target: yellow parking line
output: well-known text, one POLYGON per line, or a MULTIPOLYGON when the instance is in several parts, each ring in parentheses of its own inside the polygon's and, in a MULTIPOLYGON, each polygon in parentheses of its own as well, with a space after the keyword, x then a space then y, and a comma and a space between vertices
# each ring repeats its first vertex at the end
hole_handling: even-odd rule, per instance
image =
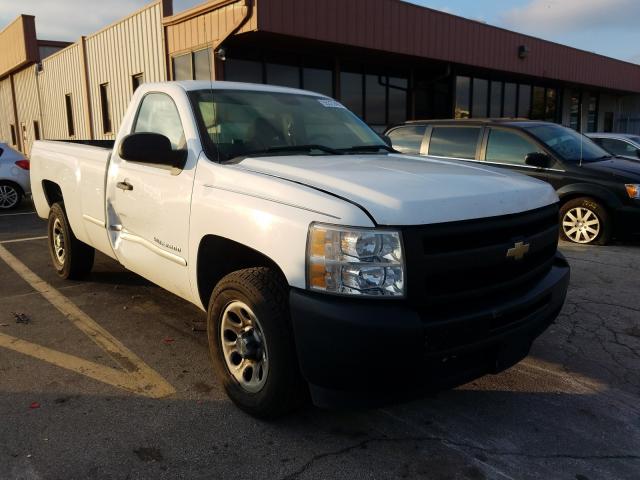
POLYGON ((166 396, 175 393, 175 389, 161 376, 136 355, 57 290, 38 276, 0 244, 0 258, 6 262, 16 273, 47 300, 70 321, 77 328, 86 335, 127 371, 121 372, 94 364, 97 368, 87 369, 87 361, 49 349, 3 335, 4 341, 0 342, 0 346, 18 351, 83 374, 112 385, 139 393, 148 391, 147 396, 156 397, 166 396), (134 389, 123 386, 132 384, 139 385, 134 389), (123 382, 122 375, 128 375, 129 381, 123 382), (16 344, 21 346, 22 350, 17 350, 16 344), (118 374, 114 377, 114 372, 118 374), (52 351, 55 355, 51 356, 52 351))

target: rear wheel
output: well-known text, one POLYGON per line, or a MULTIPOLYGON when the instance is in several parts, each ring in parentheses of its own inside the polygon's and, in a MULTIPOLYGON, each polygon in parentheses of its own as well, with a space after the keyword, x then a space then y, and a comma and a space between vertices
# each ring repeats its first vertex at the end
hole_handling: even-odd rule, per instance
POLYGON ((207 321, 209 346, 214 369, 229 396, 234 403, 249 414, 263 418, 272 418, 285 414, 299 405, 303 397, 303 389, 298 368, 289 321, 287 286, 277 273, 268 268, 252 268, 234 272, 223 278, 215 288, 209 304, 207 321))
POLYGON ((580 244, 586 244, 605 245, 611 241, 612 225, 607 211, 599 202, 591 198, 586 197, 582 197, 571 200, 564 204, 560 211, 561 231, 561 237, 565 240, 580 244))
POLYGON ((93 248, 77 239, 72 231, 67 218, 63 203, 55 203, 50 210, 48 221, 48 240, 50 253, 53 264, 59 276, 66 279, 78 279, 87 275, 91 270, 93 265, 95 252, 93 248))
POLYGON ((8 210, 14 208, 19 205, 23 195, 21 189, 14 184, 10 182, 0 182, 0 210, 8 210))

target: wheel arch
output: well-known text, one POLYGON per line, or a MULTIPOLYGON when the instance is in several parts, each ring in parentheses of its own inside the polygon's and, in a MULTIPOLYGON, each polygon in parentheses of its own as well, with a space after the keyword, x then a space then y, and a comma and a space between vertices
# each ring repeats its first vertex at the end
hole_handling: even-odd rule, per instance
POLYGON ((286 277, 279 265, 271 258, 252 248, 227 238, 215 235, 207 235, 202 238, 198 247, 196 271, 198 297, 206 310, 209 300, 214 288, 223 277, 235 271, 247 268, 260 267, 266 267, 274 269, 286 283, 286 277))
POLYGON ((64 202, 64 200, 61 187, 56 183, 50 180, 42 180, 42 185, 45 198, 49 207, 58 202, 64 202))
POLYGON ((603 207, 608 211, 611 211, 620 206, 621 204, 620 200, 612 193, 608 190, 599 186, 590 184, 572 184, 560 188, 557 192, 560 199, 561 206, 571 200, 582 197, 590 197, 601 202, 603 207))

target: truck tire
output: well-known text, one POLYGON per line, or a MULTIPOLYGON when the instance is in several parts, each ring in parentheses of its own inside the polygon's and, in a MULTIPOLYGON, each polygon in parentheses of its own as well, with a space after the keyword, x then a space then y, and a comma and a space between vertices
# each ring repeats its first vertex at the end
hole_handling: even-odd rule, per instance
POLYGON ((49 213, 48 222, 48 239, 49 249, 54 268, 60 277, 66 279, 79 279, 84 277, 91 271, 94 262, 95 250, 88 245, 78 240, 73 233, 69 224, 62 201, 52 205, 49 213))
POLYGON ((0 181, 0 210, 9 210, 14 208, 19 205, 22 199, 23 195, 22 189, 14 183, 6 181, 0 181))
POLYGON ((563 240, 581 244, 602 245, 606 245, 611 241, 613 228, 608 212, 600 202, 589 197, 581 197, 567 201, 562 207, 560 211, 560 227, 561 237, 563 240))
POLYGON ((288 295, 286 282, 270 268, 251 268, 234 272, 226 276, 217 284, 210 299, 207 318, 208 342, 214 370, 230 398, 239 408, 258 418, 274 418, 290 412, 300 404, 304 396, 289 320, 288 295))

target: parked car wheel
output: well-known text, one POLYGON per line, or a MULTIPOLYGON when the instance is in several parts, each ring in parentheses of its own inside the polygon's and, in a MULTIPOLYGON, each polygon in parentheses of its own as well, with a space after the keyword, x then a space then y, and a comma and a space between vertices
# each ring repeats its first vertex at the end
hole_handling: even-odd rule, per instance
POLYGON ((16 185, 11 182, 0 181, 0 210, 8 210, 17 207, 20 203, 23 196, 22 190, 16 185))
POLYGON ((300 404, 303 391, 289 321, 287 286, 277 273, 268 268, 252 268, 233 272, 222 279, 214 289, 209 303, 207 325, 210 352, 215 372, 232 401, 247 413, 260 418, 272 418, 285 414, 300 404))
POLYGON ((562 207, 560 212, 561 224, 561 239, 580 244, 606 245, 611 241, 612 231, 612 227, 607 210, 597 201, 588 197, 581 197, 566 202, 562 207))
POLYGON ((93 267, 95 252, 94 248, 78 240, 73 233, 69 224, 64 208, 64 204, 60 202, 54 204, 50 210, 48 220, 48 239, 50 255, 54 266, 59 276, 65 279, 79 279, 87 275, 93 267))

